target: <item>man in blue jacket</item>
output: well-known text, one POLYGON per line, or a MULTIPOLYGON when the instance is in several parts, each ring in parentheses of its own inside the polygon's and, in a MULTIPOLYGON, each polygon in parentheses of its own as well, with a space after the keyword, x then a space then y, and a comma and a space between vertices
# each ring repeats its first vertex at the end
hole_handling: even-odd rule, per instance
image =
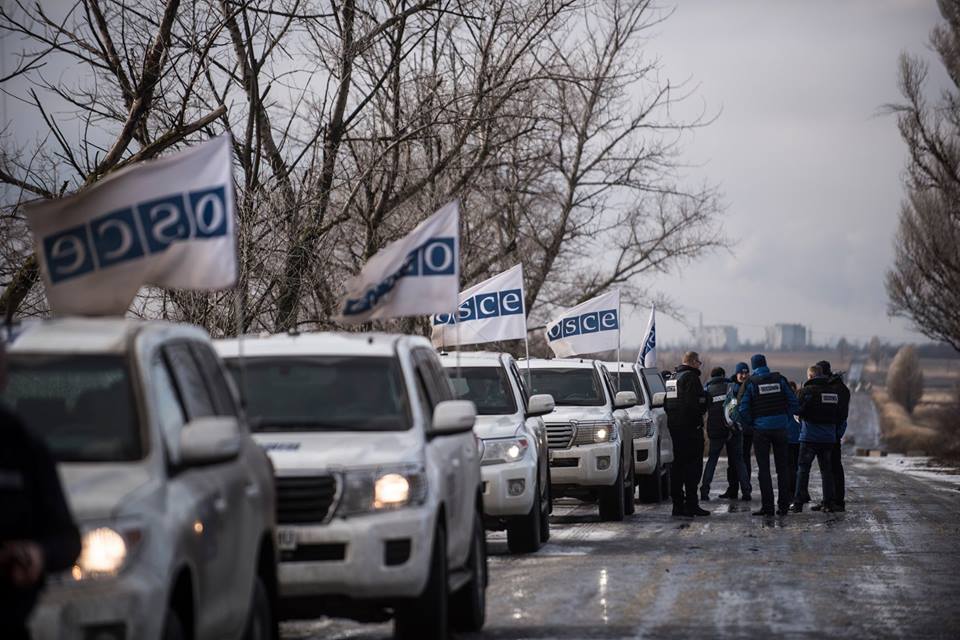
MULTIPOLYGON (((742 464, 743 476, 739 475, 737 470, 741 468, 737 461, 727 458, 727 475, 728 489, 718 497, 736 500, 738 496, 738 484, 743 491, 741 501, 751 502, 751 455, 753 435, 753 425, 743 425, 736 416, 737 427, 735 436, 739 441, 742 464)), ((740 361, 735 368, 728 394, 728 398, 738 398, 740 389, 750 376, 749 364, 740 361)))
POLYGON ((784 516, 788 511, 791 499, 788 488, 787 453, 787 428, 791 416, 797 413, 799 407, 797 399, 785 378, 779 372, 770 372, 764 354, 755 354, 751 359, 752 375, 744 385, 738 407, 739 415, 743 424, 754 426, 754 443, 762 501, 761 509, 752 513, 761 516, 774 516, 774 498, 769 456, 772 448, 778 480, 778 497, 777 512, 784 516))
POLYGON ((741 450, 740 430, 738 426, 728 424, 724 414, 724 407, 729 397, 728 390, 730 383, 721 367, 716 367, 711 372, 711 377, 704 386, 708 404, 706 425, 709 442, 708 458, 702 477, 700 489, 702 501, 708 501, 710 489, 719 457, 722 451, 726 449, 728 464, 734 465, 745 496, 749 496, 751 491, 749 478, 744 468, 741 450))
POLYGON ((822 511, 833 512, 834 496, 834 482, 831 462, 832 450, 837 438, 838 425, 845 419, 841 403, 841 396, 833 380, 824 375, 820 366, 814 365, 808 369, 808 379, 799 394, 799 416, 801 420, 799 467, 796 490, 790 510, 797 513, 801 512, 808 485, 813 459, 817 458, 822 480, 823 494, 822 511))

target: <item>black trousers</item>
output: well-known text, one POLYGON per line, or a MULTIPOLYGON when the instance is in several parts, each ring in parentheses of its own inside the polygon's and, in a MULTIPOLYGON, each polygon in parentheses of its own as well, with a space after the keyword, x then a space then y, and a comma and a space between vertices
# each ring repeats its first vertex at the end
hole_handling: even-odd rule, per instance
POLYGON ((829 443, 801 443, 800 448, 798 477, 794 500, 799 502, 803 500, 803 496, 808 496, 809 477, 814 457, 817 460, 821 475, 823 491, 823 503, 832 505, 834 501, 834 483, 832 475, 832 466, 831 462, 833 445, 829 443))
POLYGON ((777 487, 778 491, 777 506, 781 510, 786 510, 790 503, 791 498, 788 488, 787 454, 788 442, 786 429, 756 429, 753 441, 756 457, 763 510, 772 513, 774 509, 774 496, 770 466, 770 454, 772 449, 777 477, 777 487))
POLYGON ((797 484, 798 467, 799 463, 801 447, 801 443, 788 443, 787 467, 788 475, 788 487, 790 495, 794 496, 796 490, 797 484))
POLYGON ((830 459, 831 469, 831 473, 833 480, 834 491, 833 491, 835 503, 844 504, 845 500, 845 477, 841 458, 842 446, 839 442, 833 444, 830 459))
MULTIPOLYGON (((742 433, 742 454, 748 483, 752 473, 751 460, 751 453, 753 438, 753 433, 742 433)), ((732 464, 728 457, 727 476, 728 487, 727 494, 736 497, 738 488, 739 478, 735 469, 736 465, 732 464)))
POLYGON ((703 466, 704 441, 702 427, 669 427, 670 432, 673 443, 674 457, 671 473, 671 491, 674 506, 693 505, 698 505, 698 488, 703 466))

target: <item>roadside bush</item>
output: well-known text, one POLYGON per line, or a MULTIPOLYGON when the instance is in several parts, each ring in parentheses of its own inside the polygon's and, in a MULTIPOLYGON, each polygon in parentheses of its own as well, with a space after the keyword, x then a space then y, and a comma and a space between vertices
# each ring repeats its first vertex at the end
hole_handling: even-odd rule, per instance
POLYGON ((908 413, 912 413, 923 395, 924 381, 915 347, 911 345, 905 345, 899 349, 890 366, 887 376, 887 391, 890 398, 901 405, 908 413))

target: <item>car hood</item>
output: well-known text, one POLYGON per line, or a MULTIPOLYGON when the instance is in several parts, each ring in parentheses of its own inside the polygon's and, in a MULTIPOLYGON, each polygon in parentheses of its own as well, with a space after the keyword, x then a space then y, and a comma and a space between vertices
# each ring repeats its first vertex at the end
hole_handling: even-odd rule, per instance
POLYGON ((523 417, 519 414, 514 415, 478 415, 474 427, 474 433, 479 437, 484 439, 491 438, 504 438, 514 436, 520 426, 523 422, 523 417))
POLYGON ((78 521, 105 519, 115 516, 134 494, 145 489, 152 479, 147 466, 141 463, 60 463, 58 468, 66 496, 73 515, 78 521))
POLYGON ((543 417, 545 423, 550 424, 569 422, 572 420, 597 420, 612 419, 612 412, 605 406, 591 406, 587 407, 571 406, 556 406, 553 412, 543 417))
POLYGON ((340 468, 375 467, 394 464, 404 464, 423 460, 423 442, 414 432, 348 432, 338 431, 319 433, 312 432, 260 433, 254 434, 255 439, 268 453, 277 472, 288 470, 322 470, 340 468))

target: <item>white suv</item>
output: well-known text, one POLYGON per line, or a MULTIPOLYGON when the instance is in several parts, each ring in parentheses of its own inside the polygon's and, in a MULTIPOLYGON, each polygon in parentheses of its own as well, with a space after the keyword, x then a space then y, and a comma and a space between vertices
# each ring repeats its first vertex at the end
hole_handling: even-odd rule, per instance
POLYGON ((619 390, 634 392, 639 400, 635 406, 626 410, 630 420, 634 447, 634 464, 639 499, 643 502, 658 502, 669 496, 670 466, 673 460, 672 442, 667 425, 667 418, 664 409, 665 389, 659 373, 655 368, 642 369, 636 363, 620 362, 603 363, 619 390))
POLYGON ((474 431, 483 443, 481 462, 485 523, 488 529, 507 530, 508 549, 515 554, 537 551, 549 538, 549 515, 552 510, 547 436, 542 416, 550 413, 554 406, 552 397, 545 395, 529 396, 523 377, 509 353, 463 352, 440 357, 458 397, 475 402, 478 416, 474 431))
POLYGON ((322 614, 381 621, 393 614, 398 636, 413 638, 444 638, 449 627, 477 631, 484 624, 487 569, 478 442, 473 433, 475 408, 472 402, 454 400, 450 382, 429 342, 425 338, 398 335, 316 333, 221 341, 217 345, 243 390, 253 430, 275 465, 278 502, 281 616, 292 618, 315 618, 322 614))
POLYGON ((634 472, 631 431, 625 410, 637 403, 633 392, 615 392, 608 373, 599 361, 584 359, 535 359, 531 361, 531 393, 551 395, 555 401, 555 410, 545 418, 549 446, 553 496, 571 496, 598 503, 601 520, 618 521, 634 511, 634 472))
POLYGON ((50 581, 31 622, 34 638, 87 638, 120 639, 276 637, 278 631, 273 609, 276 594, 275 511, 272 472, 268 458, 251 437, 237 407, 228 377, 205 332, 192 326, 118 319, 60 319, 32 324, 14 339, 9 352, 9 384, 4 397, 35 433, 43 438, 56 459, 70 508, 83 533, 81 556, 73 570, 50 581))

